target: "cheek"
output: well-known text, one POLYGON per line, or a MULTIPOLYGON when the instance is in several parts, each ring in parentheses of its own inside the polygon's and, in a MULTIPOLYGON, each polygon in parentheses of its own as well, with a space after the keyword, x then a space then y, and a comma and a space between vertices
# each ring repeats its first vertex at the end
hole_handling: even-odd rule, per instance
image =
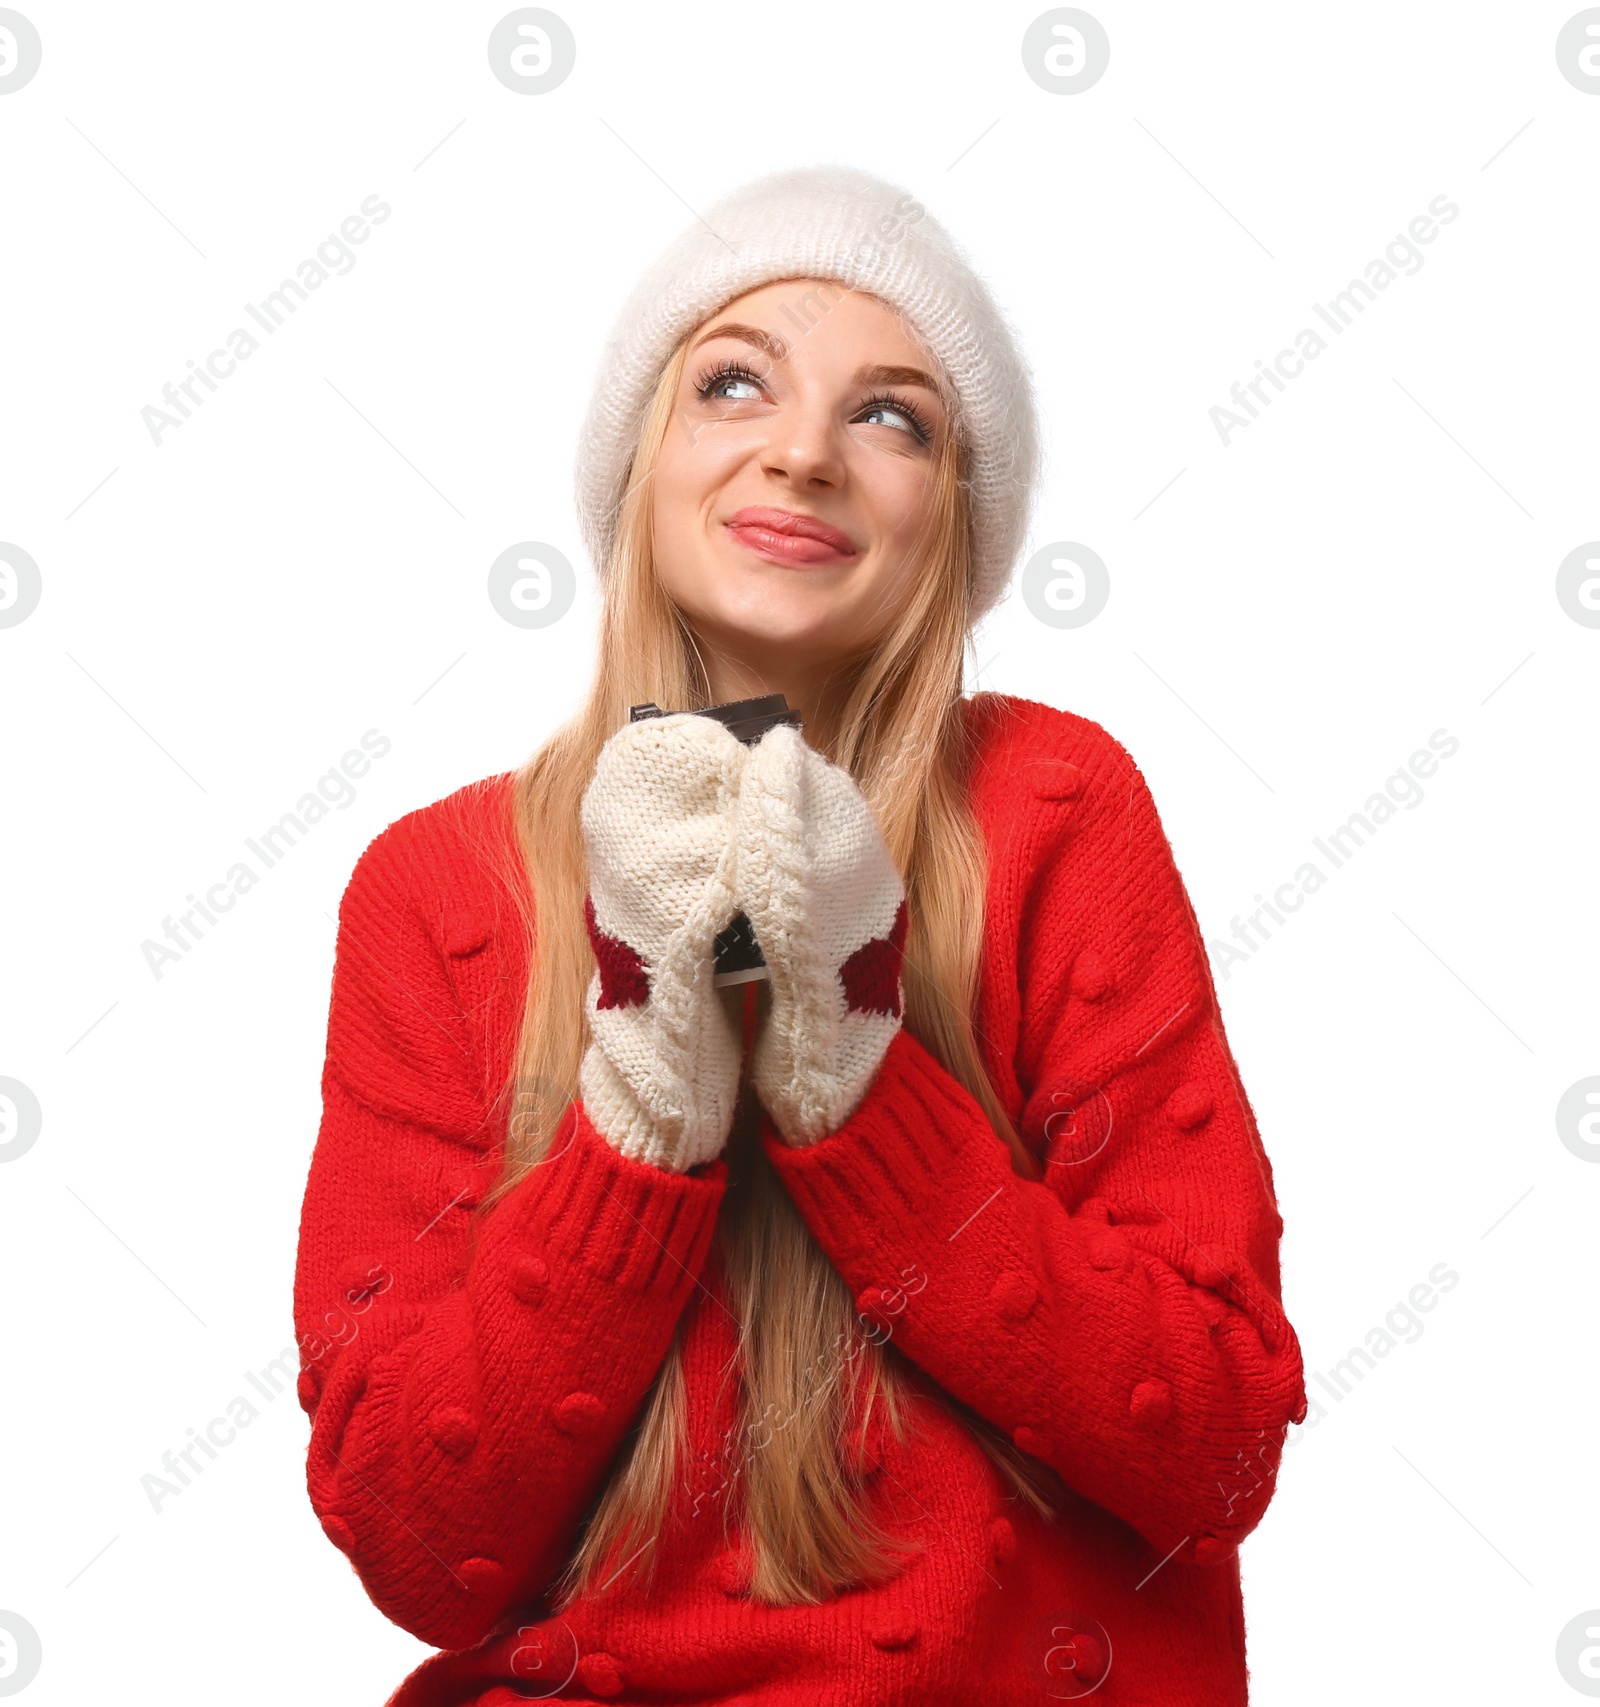
POLYGON ((669 425, 668 437, 659 451, 650 483, 650 499, 652 522, 656 534, 658 553, 675 538, 680 538, 684 524, 703 502, 704 473, 691 447, 673 443, 673 435, 682 429, 669 425))
POLYGON ((864 473, 862 487, 886 556, 899 556, 921 536, 928 523, 934 488, 932 467, 925 463, 913 463, 908 460, 881 464, 864 473))
POLYGON ((670 425, 657 457, 652 481, 654 505, 658 508, 679 508, 697 484, 699 476, 693 447, 682 440, 684 428, 675 422, 670 425))
POLYGON ((701 427, 697 434, 690 424, 674 419, 660 448, 651 480, 651 521, 656 571, 671 598, 687 610, 701 613, 715 583, 705 538, 709 515, 741 459, 730 455, 731 445, 714 430, 701 427))
POLYGON ((749 447, 740 445, 738 432, 727 425, 692 424, 678 416, 670 425, 655 464, 653 503, 657 513, 680 519, 704 508, 747 459, 749 447))

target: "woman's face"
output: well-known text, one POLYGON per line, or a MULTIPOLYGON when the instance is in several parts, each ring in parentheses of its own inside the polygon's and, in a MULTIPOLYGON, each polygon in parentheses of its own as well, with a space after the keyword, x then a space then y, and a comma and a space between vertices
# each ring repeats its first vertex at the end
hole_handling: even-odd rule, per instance
POLYGON ((765 285, 728 303, 691 334, 673 413, 653 474, 653 555, 663 586, 704 642, 776 680, 860 652, 881 638, 905 605, 920 570, 918 536, 927 532, 936 458, 951 424, 932 358, 884 301, 828 281, 786 280, 765 285))

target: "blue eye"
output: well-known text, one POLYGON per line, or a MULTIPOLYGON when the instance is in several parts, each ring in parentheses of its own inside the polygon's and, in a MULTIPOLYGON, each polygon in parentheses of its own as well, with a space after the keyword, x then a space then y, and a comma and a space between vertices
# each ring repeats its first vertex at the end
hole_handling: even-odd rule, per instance
MULTIPOLYGON (((866 399, 857 417, 871 424, 889 425, 898 431, 909 433, 919 445, 926 447, 933 442, 933 429, 927 417, 910 401, 890 393, 875 393, 866 399)), ((696 382, 696 391, 701 400, 748 401, 762 393, 763 382, 743 361, 723 360, 696 382), (749 387, 748 391, 735 394, 734 386, 749 387)))
POLYGON ((931 441, 931 430, 923 416, 909 403, 891 396, 885 395, 870 398, 862 413, 868 416, 872 415, 898 417, 904 425, 899 430, 909 430, 919 443, 926 444, 931 441))
POLYGON ((901 427, 903 432, 916 432, 915 424, 905 410, 897 410, 886 403, 874 403, 861 420, 885 427, 901 427), (878 418, 878 422, 873 422, 874 414, 878 418))
POLYGON ((722 363, 698 381, 696 388, 699 396, 704 400, 715 398, 736 401, 750 400, 748 395, 734 396, 725 388, 731 384, 747 385, 759 394, 761 382, 744 363, 730 360, 722 363))
POLYGON ((867 411, 867 415, 890 416, 900 415, 901 420, 906 419, 901 412, 895 410, 886 405, 876 405, 867 411))

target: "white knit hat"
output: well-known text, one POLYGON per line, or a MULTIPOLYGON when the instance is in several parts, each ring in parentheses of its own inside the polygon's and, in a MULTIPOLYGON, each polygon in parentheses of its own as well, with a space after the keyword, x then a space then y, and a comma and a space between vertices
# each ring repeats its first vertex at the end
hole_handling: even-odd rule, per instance
POLYGON ((661 371, 680 339, 733 299, 769 281, 791 277, 830 279, 878 296, 898 309, 938 361, 956 397, 968 450, 968 481, 973 533, 973 620, 1001 599, 1029 525, 1040 460, 1035 404, 1029 374, 1001 309, 958 245, 908 191, 851 165, 825 165, 778 171, 740 186, 691 224, 644 274, 624 303, 611 331, 581 435, 576 464, 576 500, 584 540, 598 574, 605 575, 644 413, 661 371))

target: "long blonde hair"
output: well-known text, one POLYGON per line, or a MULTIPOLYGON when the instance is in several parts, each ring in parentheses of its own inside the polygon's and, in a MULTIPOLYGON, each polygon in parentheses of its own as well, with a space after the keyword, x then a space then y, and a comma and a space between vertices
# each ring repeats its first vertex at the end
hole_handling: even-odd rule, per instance
MULTIPOLYGON (((891 1574, 905 1548, 868 1511, 860 1461, 843 1437, 878 1405, 897 1438, 906 1439, 905 1378, 899 1352, 864 1330, 848 1288, 814 1240, 751 1134, 753 1108, 747 1096, 727 1150, 730 1174, 716 1229, 739 1336, 739 1432, 727 1455, 723 1521, 742 1515, 753 1562, 750 1595, 771 1605, 805 1602, 891 1574)), ((858 779, 907 885, 909 920, 903 975, 905 1027, 975 1096, 1018 1172, 1035 1179, 1041 1171, 1008 1119, 981 1063, 972 1022, 983 933, 985 850, 965 789, 970 752, 962 698, 964 652, 969 642, 969 533, 958 414, 956 432, 943 434, 921 546, 924 565, 904 609, 878 645, 838 670, 827 717, 812 718, 807 737, 858 779)), ((587 878, 579 805, 603 743, 627 721, 628 706, 649 700, 670 710, 705 708, 710 689, 693 634, 656 576, 651 547, 650 480, 672 413, 689 342, 683 340, 662 373, 641 432, 604 587, 597 670, 585 706, 519 770, 511 796, 522 869, 512 875, 527 912, 530 975, 521 1033, 504 1095, 508 1116, 503 1173, 480 1207, 483 1214, 541 1160, 577 1085, 579 1063, 589 1040, 584 998, 595 965, 583 918, 587 878)), ((629 1558, 647 1583, 675 1491, 686 1480, 687 1396, 676 1336, 561 1578, 562 1601, 605 1585, 629 1558)), ((1054 1481, 975 1412, 946 1399, 1014 1490, 1045 1514, 1054 1481)))

